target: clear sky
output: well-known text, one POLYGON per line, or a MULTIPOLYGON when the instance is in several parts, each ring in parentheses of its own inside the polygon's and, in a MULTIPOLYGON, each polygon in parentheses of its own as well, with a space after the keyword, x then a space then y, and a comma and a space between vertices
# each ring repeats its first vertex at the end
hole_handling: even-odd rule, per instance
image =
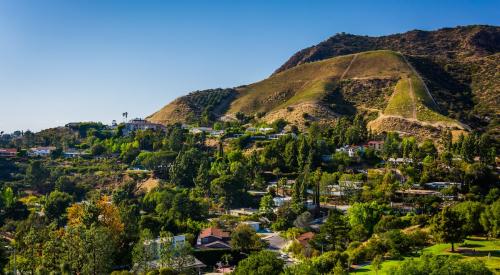
POLYGON ((112 119, 121 120, 121 114, 127 110, 129 117, 145 117, 177 97, 194 90, 247 84, 265 78, 297 51, 317 43, 339 32, 376 36, 418 29, 429 30, 460 25, 477 24, 500 25, 500 1, 422 1, 303 1, 251 0, 203 1, 49 0, 0 0, 0 131, 10 132, 17 129, 34 131, 75 121, 99 121, 110 123, 112 119))

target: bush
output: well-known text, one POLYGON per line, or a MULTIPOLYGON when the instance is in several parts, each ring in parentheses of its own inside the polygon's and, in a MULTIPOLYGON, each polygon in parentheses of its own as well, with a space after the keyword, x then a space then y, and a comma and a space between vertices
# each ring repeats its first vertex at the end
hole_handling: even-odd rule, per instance
POLYGON ((470 274, 481 275, 485 275, 494 274, 485 266, 484 262, 477 260, 462 260, 457 256, 445 256, 425 254, 418 258, 410 258, 405 260, 400 264, 390 268, 388 274, 396 275, 419 274, 445 274, 466 275, 470 274))

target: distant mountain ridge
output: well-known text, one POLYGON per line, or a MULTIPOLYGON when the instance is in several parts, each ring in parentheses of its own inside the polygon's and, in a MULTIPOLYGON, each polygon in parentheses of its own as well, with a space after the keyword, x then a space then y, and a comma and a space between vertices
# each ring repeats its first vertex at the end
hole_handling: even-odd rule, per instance
POLYGON ((268 122, 281 118, 298 125, 303 125, 313 121, 329 123, 344 115, 363 114, 370 122, 369 126, 376 131, 396 131, 421 136, 438 135, 441 129, 477 129, 491 132, 496 138, 500 136, 499 120, 500 92, 500 27, 475 25, 466 27, 446 28, 435 31, 411 31, 404 33, 378 37, 338 34, 316 45, 297 52, 268 78, 252 84, 231 89, 220 89, 200 91, 177 99, 149 117, 151 121, 167 124, 178 122, 191 122, 201 119, 208 120, 225 115, 231 117, 240 112, 250 115, 255 115, 268 122))
POLYGON ((470 26, 451 28, 443 28, 436 31, 429 31, 415 30, 403 33, 377 37, 373 37, 347 34, 337 34, 322 42, 314 46, 301 50, 295 54, 281 66, 277 69, 275 73, 280 72, 301 64, 317 61, 337 56, 350 54, 374 50, 390 50, 400 52, 406 55, 421 56, 430 56, 437 59, 451 59, 473 57, 482 57, 496 53, 500 51, 500 42, 499 27, 483 25, 470 26))

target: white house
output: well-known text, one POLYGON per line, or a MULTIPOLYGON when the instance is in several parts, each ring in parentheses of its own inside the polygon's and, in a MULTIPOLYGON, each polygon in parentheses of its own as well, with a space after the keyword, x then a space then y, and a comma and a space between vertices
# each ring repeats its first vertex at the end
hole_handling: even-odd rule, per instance
POLYGON ((242 224, 246 224, 253 228, 255 231, 259 231, 260 229, 260 222, 252 221, 246 221, 242 222, 242 224))
POLYGON ((362 151, 362 147, 358 146, 349 146, 347 145, 340 148, 336 149, 336 152, 342 152, 347 153, 350 158, 355 157, 357 152, 360 151, 362 151))
POLYGON ((442 189, 455 186, 459 189, 460 189, 462 185, 461 183, 453 182, 428 182, 430 183, 425 183, 424 185, 432 189, 442 189))
POLYGON ((155 130, 164 130, 167 128, 161 124, 156 123, 152 123, 146 120, 137 118, 133 119, 126 123, 123 129, 123 134, 128 136, 131 132, 139 130, 146 130, 150 129, 155 130))
POLYGON ((45 157, 50 155, 52 151, 56 150, 56 147, 52 146, 48 146, 50 147, 35 147, 30 149, 28 153, 29 156, 40 156, 45 157))

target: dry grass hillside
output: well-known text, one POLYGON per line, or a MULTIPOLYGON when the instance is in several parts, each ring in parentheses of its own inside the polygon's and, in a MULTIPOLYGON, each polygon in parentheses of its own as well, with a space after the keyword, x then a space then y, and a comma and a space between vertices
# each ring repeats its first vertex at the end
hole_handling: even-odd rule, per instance
POLYGON ((333 123, 338 116, 362 114, 371 121, 369 126, 376 130, 426 133, 444 128, 460 130, 473 128, 492 133, 494 137, 500 137, 500 111, 499 104, 500 28, 495 26, 466 26, 432 31, 411 31, 406 33, 377 37, 338 34, 315 46, 299 51, 268 78, 259 82, 233 89, 218 89, 195 92, 174 101, 149 117, 151 121, 167 124, 179 122, 194 122, 205 124, 226 114, 232 117, 238 112, 259 117, 268 122, 281 118, 298 125, 305 125, 312 121, 333 123), (430 131, 424 129, 435 128, 430 131))

